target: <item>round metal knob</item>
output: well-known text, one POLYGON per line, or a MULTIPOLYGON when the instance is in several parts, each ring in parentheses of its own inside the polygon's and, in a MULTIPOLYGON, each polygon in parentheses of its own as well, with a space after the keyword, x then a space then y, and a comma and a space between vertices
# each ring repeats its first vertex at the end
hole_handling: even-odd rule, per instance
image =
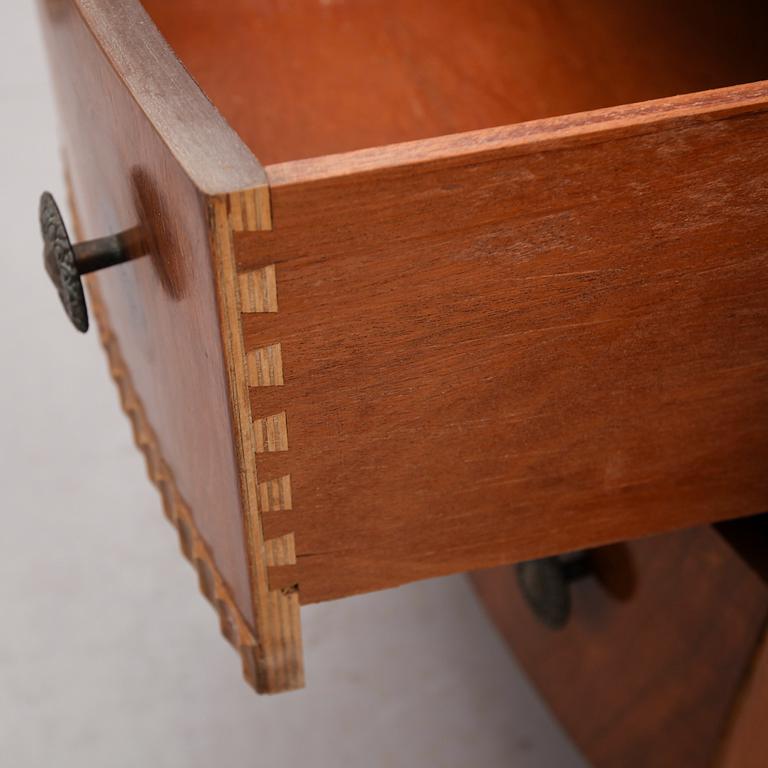
POLYGON ((569 620, 571 609, 570 583, 591 573, 589 552, 581 551, 567 555, 551 557, 520 563, 516 567, 518 581, 522 594, 534 614, 543 624, 552 629, 562 629, 569 620))
POLYGON ((57 204, 50 193, 44 192, 40 198, 39 213, 41 231, 44 243, 44 262, 46 270, 56 288, 67 315, 79 331, 86 332, 89 326, 88 312, 81 278, 83 274, 127 261, 130 257, 126 238, 124 233, 72 245, 57 204))

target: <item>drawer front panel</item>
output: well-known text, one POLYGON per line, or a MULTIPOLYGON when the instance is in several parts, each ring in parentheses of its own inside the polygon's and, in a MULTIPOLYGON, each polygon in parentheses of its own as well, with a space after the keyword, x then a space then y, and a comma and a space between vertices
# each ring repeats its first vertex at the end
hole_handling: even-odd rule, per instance
MULTIPOLYGON (((296 687, 302 680, 297 597, 268 592, 266 571, 269 558, 258 524, 258 508, 245 515, 243 501, 248 500, 237 414, 236 378, 225 309, 236 299, 223 300, 226 242, 232 231, 226 214, 217 218, 215 207, 236 190, 250 189, 249 200, 259 200, 264 183, 263 170, 190 79, 135 0, 40 0, 41 15, 53 71, 78 239, 87 239, 138 228, 144 246, 133 260, 89 277, 91 302, 123 404, 132 421, 136 440, 146 455, 149 474, 162 493, 165 510, 178 529, 182 550, 198 571, 201 589, 219 614, 223 634, 240 650, 246 676, 259 690, 270 691, 296 687)), ((251 226, 268 226, 268 210, 252 210, 251 226)))

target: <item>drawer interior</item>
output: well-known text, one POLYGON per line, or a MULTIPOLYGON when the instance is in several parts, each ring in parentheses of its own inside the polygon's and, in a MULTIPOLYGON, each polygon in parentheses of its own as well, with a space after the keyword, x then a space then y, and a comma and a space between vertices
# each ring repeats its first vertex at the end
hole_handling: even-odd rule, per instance
POLYGON ((143 0, 143 4, 191 74, 264 165, 514 123, 768 78, 768 48, 764 45, 765 5, 754 2, 693 2, 689 0, 545 0, 301 0, 143 0))

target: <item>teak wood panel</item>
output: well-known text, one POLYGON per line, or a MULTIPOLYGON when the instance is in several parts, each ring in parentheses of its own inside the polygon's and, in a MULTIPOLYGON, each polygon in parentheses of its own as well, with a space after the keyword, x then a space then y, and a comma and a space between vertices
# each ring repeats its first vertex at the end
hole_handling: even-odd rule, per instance
POLYGON ((454 571, 489 566, 761 511, 768 505, 768 223, 768 88, 760 84, 435 140, 268 167, 274 230, 236 237, 240 274, 274 269, 279 313, 242 316, 247 350, 260 350, 280 342, 284 384, 250 389, 255 418, 286 414, 291 451, 264 453, 259 465, 273 477, 291 474, 292 509, 263 513, 265 536, 295 535, 297 565, 274 574, 275 586, 299 583, 302 602, 312 602, 454 571))
MULTIPOLYGON (((764 446, 762 327, 764 148, 759 138, 766 91, 758 86, 268 168, 275 228, 272 234, 264 172, 189 79, 138 5, 130 0, 41 0, 53 57, 74 195, 81 208, 81 236, 90 237, 141 225, 149 254, 97 278, 103 319, 131 381, 130 413, 145 414, 151 452, 169 472, 195 527, 189 537, 174 514, 187 553, 216 569, 212 582, 224 586, 254 633, 245 671, 261 691, 302 684, 298 604, 442 573, 508 561, 750 511, 767 496, 757 461, 764 446)), ((199 563, 203 592, 217 600, 209 575, 199 563)))
POLYGON ((145 253, 92 279, 101 329, 124 404, 133 421, 137 440, 147 455, 150 475, 161 489, 169 515, 179 529, 182 548, 198 568, 202 590, 219 611, 224 632, 240 649, 247 678, 261 691, 282 690, 302 685, 301 643, 296 592, 268 590, 268 565, 285 561, 283 537, 271 544, 263 540, 257 501, 259 491, 248 447, 251 423, 239 320, 239 295, 231 245, 234 231, 269 227, 269 208, 263 169, 190 79, 137 2, 130 0, 40 0, 41 15, 51 57, 73 196, 78 210, 77 236, 87 239, 139 226, 145 253), (237 633, 231 631, 230 608, 236 611, 237 633))
POLYGON ((201 592, 212 604, 218 613, 222 635, 240 652, 245 678, 258 686, 260 659, 259 640, 237 604, 230 586, 224 578, 211 549, 201 533, 189 506, 183 497, 175 480, 175 474, 165 460, 157 436, 148 420, 146 412, 134 386, 130 371, 122 354, 119 341, 113 330, 97 281, 89 277, 88 286, 91 309, 97 321, 100 338, 106 353, 111 374, 117 386, 122 406, 130 419, 136 443, 145 456, 148 475, 160 492, 165 513, 178 532, 181 551, 192 564, 197 572, 201 592))
POLYGON ((755 754, 756 761, 738 762, 742 747, 760 744, 760 728, 754 728, 760 700, 765 701, 765 655, 756 676, 751 668, 768 619, 768 590, 763 579, 744 563, 712 529, 705 527, 594 550, 591 561, 596 576, 572 585, 572 617, 565 629, 555 632, 540 625, 522 599, 514 568, 506 567, 473 573, 471 577, 482 602, 550 708, 595 768, 713 768, 729 730, 732 761, 722 764, 731 768, 749 768, 765 765, 765 752, 755 754))
POLYGON ((768 77, 768 61, 764 37, 767 16, 764 3, 740 0, 734 3, 704 3, 687 0, 558 0, 366 0, 362 2, 288 2, 281 0, 144 0, 144 5, 185 65, 253 152, 266 164, 455 133, 754 81, 768 77))

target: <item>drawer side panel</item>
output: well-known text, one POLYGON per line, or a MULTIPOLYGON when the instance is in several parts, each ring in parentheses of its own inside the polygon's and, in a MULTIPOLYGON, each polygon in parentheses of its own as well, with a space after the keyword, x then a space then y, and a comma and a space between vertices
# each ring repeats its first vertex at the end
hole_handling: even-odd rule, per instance
MULTIPOLYGON (((291 473, 292 510, 264 513, 267 536, 294 533, 302 601, 311 602, 441 574, 502 564, 768 509, 768 88, 759 84, 468 135, 269 168, 274 230, 241 236, 239 267, 243 272, 274 265, 280 310, 269 324, 243 319, 247 349, 261 349, 279 339, 284 378, 279 405, 290 416, 290 467, 279 453, 264 455, 273 477, 291 473)), ((254 413, 275 413, 274 388, 258 387, 251 392, 254 413)))

